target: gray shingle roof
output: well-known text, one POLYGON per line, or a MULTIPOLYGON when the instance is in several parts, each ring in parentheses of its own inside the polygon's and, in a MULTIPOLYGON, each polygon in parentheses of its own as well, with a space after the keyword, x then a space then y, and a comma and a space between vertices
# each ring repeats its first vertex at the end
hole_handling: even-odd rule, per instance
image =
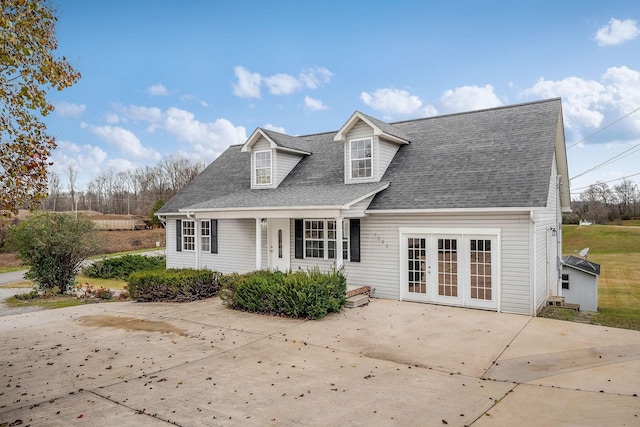
POLYGON ((270 130, 260 128, 262 132, 263 132, 270 138, 279 146, 284 148, 288 148, 300 151, 309 152, 308 142, 302 137, 297 137, 284 134, 270 130))
MULTIPOLYGON (((369 206, 370 210, 405 209, 441 209, 509 207, 522 208, 545 207, 547 200, 561 102, 558 98, 506 107, 393 123, 392 127, 398 129, 411 144, 401 146, 382 179, 389 187, 377 194, 369 206)), ((299 137, 291 137, 277 133, 277 144, 314 153, 303 158, 276 190, 250 190, 250 153, 240 153, 240 146, 231 146, 207 168, 158 212, 167 213, 189 208, 212 208, 340 205, 380 188, 382 183, 344 185, 344 143, 333 141, 334 132, 299 137)))
POLYGON ((585 259, 579 258, 572 255, 567 255, 562 258, 564 264, 577 269, 588 273, 594 275, 599 275, 601 266, 585 259))
POLYGON ((358 112, 363 116, 369 120, 379 128, 379 129, 388 134, 404 140, 406 141, 410 141, 409 137, 398 127, 375 118, 367 115, 361 112, 358 112))

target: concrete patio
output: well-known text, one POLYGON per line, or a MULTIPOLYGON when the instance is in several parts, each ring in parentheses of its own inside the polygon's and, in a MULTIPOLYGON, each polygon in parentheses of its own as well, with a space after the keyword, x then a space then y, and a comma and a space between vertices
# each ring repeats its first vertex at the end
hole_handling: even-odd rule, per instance
POLYGON ((0 317, 1 357, 0 426, 21 421, 26 425, 156 426, 163 425, 453 425, 640 425, 640 332, 475 310, 375 299, 368 306, 344 311, 316 322, 256 315, 228 310, 217 298, 193 303, 105 303, 0 317))

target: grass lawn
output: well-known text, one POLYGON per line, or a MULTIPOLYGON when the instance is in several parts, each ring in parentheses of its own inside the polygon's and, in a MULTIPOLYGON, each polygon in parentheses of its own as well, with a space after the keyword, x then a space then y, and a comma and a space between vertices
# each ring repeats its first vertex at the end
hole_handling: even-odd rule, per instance
POLYGON ((566 254, 573 254, 573 250, 580 250, 585 247, 589 247, 588 259, 601 265, 601 274, 598 282, 599 290, 598 313, 591 318, 592 323, 621 328, 640 330, 640 227, 636 227, 627 225, 623 227, 607 225, 575 226, 563 225, 563 247, 566 254))
POLYGON ((41 298, 26 300, 20 300, 14 297, 10 297, 4 301, 9 307, 17 307, 38 306, 47 309, 61 308, 80 305, 85 303, 84 301, 74 296, 57 296, 55 297, 41 298))

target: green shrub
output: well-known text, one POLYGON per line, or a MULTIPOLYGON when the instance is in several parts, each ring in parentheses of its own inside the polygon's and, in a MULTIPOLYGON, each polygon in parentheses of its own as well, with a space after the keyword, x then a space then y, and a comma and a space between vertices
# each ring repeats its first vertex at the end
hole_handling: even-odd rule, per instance
POLYGON ((334 270, 324 273, 317 268, 307 272, 299 271, 286 273, 280 272, 256 271, 242 275, 236 273, 221 277, 221 300, 231 308, 253 312, 299 318, 319 319, 332 312, 337 312, 346 304, 346 279, 341 270, 334 270))
POLYGON ((142 302, 157 301, 167 301, 182 302, 199 300, 217 295, 220 288, 219 273, 209 270, 179 269, 169 269, 165 270, 152 270, 135 272, 129 275, 128 282, 128 290, 130 295, 134 300, 142 302))
POLYGON ((108 258, 97 261, 83 269, 83 274, 89 277, 107 279, 119 279, 126 280, 130 274, 137 271, 161 269, 166 268, 166 258, 163 256, 126 255, 125 255, 123 256, 108 258))
POLYGON ((30 300, 39 298, 40 296, 39 292, 34 289, 29 292, 20 294, 13 295, 18 300, 30 300))

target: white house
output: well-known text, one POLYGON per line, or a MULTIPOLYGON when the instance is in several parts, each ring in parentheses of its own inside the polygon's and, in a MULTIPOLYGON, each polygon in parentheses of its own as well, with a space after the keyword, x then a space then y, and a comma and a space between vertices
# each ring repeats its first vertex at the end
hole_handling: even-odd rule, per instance
POLYGON ((571 211, 561 99, 550 100, 388 124, 356 111, 337 131, 296 137, 257 128, 243 145, 231 146, 157 213, 167 222, 167 267, 210 268, 224 273, 268 269, 292 270, 335 265, 344 268, 349 285, 370 285, 374 297, 442 304, 534 315, 550 295, 558 295, 561 270, 561 212, 571 211))

